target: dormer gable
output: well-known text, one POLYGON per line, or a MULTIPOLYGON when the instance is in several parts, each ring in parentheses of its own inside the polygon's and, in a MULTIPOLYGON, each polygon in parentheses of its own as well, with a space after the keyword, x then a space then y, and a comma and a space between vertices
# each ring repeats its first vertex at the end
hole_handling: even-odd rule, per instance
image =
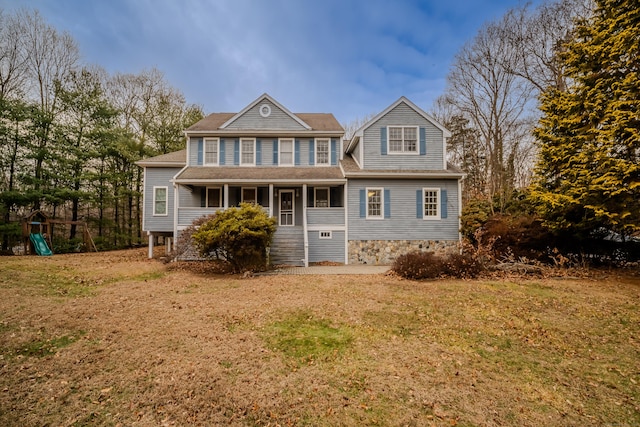
POLYGON ((441 130, 445 138, 451 137, 451 132, 447 129, 435 119, 404 96, 401 96, 400 98, 384 110, 360 127, 353 135, 351 139, 345 145, 345 153, 351 153, 362 137, 366 129, 367 129, 400 105, 400 104, 404 104, 415 111, 418 114, 431 123, 437 128, 441 130))
POLYGON ((308 131, 313 128, 298 116, 288 110, 269 95, 265 93, 251 103, 241 111, 230 118, 220 126, 220 129, 242 129, 269 130, 273 129, 284 130, 304 130, 308 131))
POLYGON ((362 170, 446 170, 446 139, 452 135, 444 126, 409 100, 403 96, 374 117, 357 130, 349 141, 345 143, 344 153, 352 158, 362 170))

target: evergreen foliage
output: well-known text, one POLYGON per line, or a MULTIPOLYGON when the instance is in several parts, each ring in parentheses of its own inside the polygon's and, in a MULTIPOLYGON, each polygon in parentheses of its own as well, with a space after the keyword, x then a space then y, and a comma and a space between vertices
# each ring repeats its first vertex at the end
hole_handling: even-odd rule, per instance
POLYGON ((270 245, 271 241, 276 229, 276 219, 270 216, 258 205, 242 203, 240 207, 217 212, 210 220, 201 225, 199 229, 192 234, 192 239, 201 256, 218 259, 225 259, 235 272, 259 270, 264 269, 267 264, 267 249, 270 245))
POLYGON ((536 167, 537 181, 534 187, 533 196, 547 225, 557 230, 569 230, 582 237, 603 228, 625 237, 640 231, 640 10, 636 0, 597 0, 593 16, 578 22, 573 40, 566 44, 562 57, 570 83, 565 91, 552 87, 542 94, 541 107, 543 114, 535 133, 539 143, 539 160, 536 167))
MULTIPOLYGON (((160 71, 153 69, 136 74, 122 74, 110 75, 99 67, 81 63, 79 49, 69 34, 61 32, 46 23, 37 11, 22 10, 15 13, 4 13, 0 7, 0 252, 10 254, 17 245, 15 223, 33 209, 42 209, 51 219, 86 220, 99 250, 133 246, 142 243, 142 169, 135 164, 140 159, 184 148, 185 140, 183 130, 203 117, 201 107, 187 104, 182 93, 168 85, 160 71)), ((76 226, 55 228, 62 239, 73 242, 77 232, 76 226)))

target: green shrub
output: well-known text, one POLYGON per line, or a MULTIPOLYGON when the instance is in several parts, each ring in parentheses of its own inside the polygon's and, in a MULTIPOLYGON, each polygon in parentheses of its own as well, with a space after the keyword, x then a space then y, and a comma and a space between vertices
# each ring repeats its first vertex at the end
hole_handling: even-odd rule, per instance
POLYGON ((444 277, 459 278, 473 278, 478 276, 483 269, 482 265, 472 254, 464 254, 454 253, 444 256, 440 256, 430 252, 421 252, 415 251, 399 256, 392 266, 392 270, 397 274, 405 278, 414 280, 429 279, 444 277))
POLYGON ((191 236, 194 244, 200 255, 206 258, 225 259, 230 265, 234 272, 251 271, 265 269, 267 262, 266 248, 270 246, 272 238, 276 229, 276 219, 268 216, 261 206, 243 203, 239 208, 232 208, 218 212, 210 219, 202 224, 191 236))

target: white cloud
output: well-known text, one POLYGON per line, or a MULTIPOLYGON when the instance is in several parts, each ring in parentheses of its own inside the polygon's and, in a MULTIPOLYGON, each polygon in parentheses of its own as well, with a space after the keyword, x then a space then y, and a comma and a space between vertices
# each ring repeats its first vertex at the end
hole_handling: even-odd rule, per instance
POLYGON ((442 91, 449 62, 459 47, 474 35, 483 20, 482 16, 497 17, 518 1, 469 0, 454 2, 407 0, 389 2, 385 0, 334 0, 312 1, 284 0, 243 0, 225 1, 203 0, 112 0, 108 1, 58 0, 54 2, 46 0, 0 0, 0 8, 33 7, 40 9, 46 20, 59 29, 69 31, 78 41, 87 60, 105 67, 110 72, 137 72, 154 66, 164 72, 171 84, 183 92, 189 102, 203 105, 205 111, 238 111, 265 91, 269 93, 293 111, 333 112, 342 123, 381 110, 404 94, 426 110, 442 91))

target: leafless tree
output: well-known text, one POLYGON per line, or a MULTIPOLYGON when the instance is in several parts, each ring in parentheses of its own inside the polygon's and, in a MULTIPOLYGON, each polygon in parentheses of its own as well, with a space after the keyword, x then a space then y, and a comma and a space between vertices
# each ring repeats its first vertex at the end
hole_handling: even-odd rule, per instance
POLYGON ((38 11, 20 10, 16 15, 22 32, 21 37, 25 46, 26 64, 29 75, 30 88, 33 96, 37 97, 43 112, 51 114, 55 112, 56 102, 56 94, 54 87, 55 81, 62 81, 65 76, 78 67, 80 58, 80 54, 77 44, 70 34, 64 32, 60 32, 53 27, 46 23, 38 11))
POLYGON ((345 131, 344 140, 350 140, 356 132, 365 124, 376 116, 376 113, 370 113, 362 117, 357 117, 349 122, 343 123, 341 124, 345 131))
POLYGON ((111 77, 106 85, 109 99, 119 112, 119 122, 126 136, 120 145, 121 155, 118 159, 116 167, 126 179, 116 185, 125 196, 126 204, 121 207, 116 204, 115 208, 116 222, 123 220, 129 235, 137 233, 139 238, 142 211, 141 206, 142 170, 133 163, 143 157, 170 152, 184 147, 183 130, 203 116, 201 108, 194 105, 188 105, 183 94, 171 86, 166 80, 162 72, 154 68, 137 74, 117 74, 111 77))
POLYGON ((21 23, 15 15, 11 15, 5 14, 0 8, 0 102, 5 99, 12 97, 17 97, 23 90, 27 78, 26 71, 26 65, 27 57, 24 44, 21 35, 22 29, 21 23))
MULTIPOLYGON (((55 120, 57 95, 54 85, 78 67, 80 56, 78 46, 72 37, 66 32, 61 33, 45 22, 39 12, 26 10, 17 11, 15 19, 20 30, 20 36, 25 55, 26 77, 25 94, 27 98, 32 98, 38 101, 40 117, 37 121, 38 130, 34 150, 34 188, 37 192, 43 183, 43 167, 46 150, 51 138, 51 123, 55 120)), ((34 209, 38 209, 41 205, 38 200, 34 205, 34 209)))
MULTIPOLYGON (((474 162, 461 158, 460 164, 471 177, 470 168, 472 164, 485 164, 485 168, 476 168, 475 173, 486 173, 486 183, 482 196, 493 199, 496 195, 503 205, 513 188, 526 186, 530 181, 535 154, 535 147, 532 131, 538 115, 537 98, 540 92, 549 87, 564 89, 567 83, 559 56, 572 33, 575 18, 589 16, 593 0, 561 0, 553 3, 544 3, 534 10, 527 5, 509 10, 500 20, 487 24, 456 56, 451 70, 448 76, 446 93, 435 106, 446 118, 442 121, 459 125, 463 123, 478 134, 480 145, 474 148, 477 158, 474 162)), ((450 148, 459 149, 460 139, 451 138, 450 148)), ((457 130, 466 132, 463 140, 467 149, 470 134, 464 129, 457 130)))
POLYGON ((539 93, 549 87, 554 87, 563 91, 567 85, 566 78, 559 55, 563 51, 565 43, 570 40, 576 18, 588 17, 593 7, 593 0, 561 0, 561 1, 541 4, 538 8, 532 11, 528 5, 509 10, 505 15, 499 29, 499 35, 512 48, 516 55, 515 61, 505 61, 500 64, 508 71, 530 82, 539 93))
POLYGON ((516 160, 520 155, 524 122, 524 113, 528 104, 532 101, 530 84, 502 67, 501 64, 515 62, 518 54, 513 47, 501 37, 501 23, 491 23, 483 28, 473 40, 465 45, 457 55, 447 80, 447 87, 445 98, 461 115, 469 120, 472 127, 478 132, 483 153, 486 157, 487 176, 485 194, 489 198, 496 196, 504 203, 506 197, 515 186, 516 160))

